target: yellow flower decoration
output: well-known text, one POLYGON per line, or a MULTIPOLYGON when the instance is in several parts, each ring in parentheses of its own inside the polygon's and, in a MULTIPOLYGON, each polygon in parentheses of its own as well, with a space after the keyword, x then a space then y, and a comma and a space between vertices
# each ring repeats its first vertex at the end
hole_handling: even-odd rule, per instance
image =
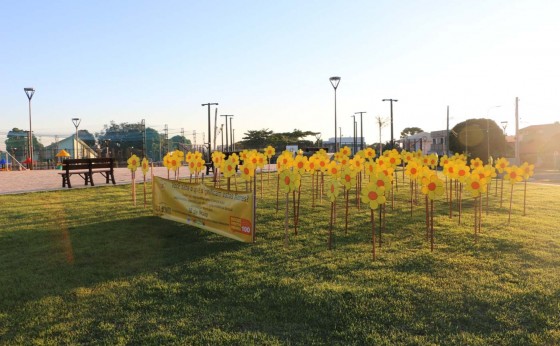
POLYGON ((405 170, 405 174, 412 180, 416 180, 418 178, 420 171, 420 167, 417 162, 413 161, 409 161, 407 165, 405 170))
POLYGON ((450 179, 456 179, 456 166, 455 162, 450 160, 444 167, 443 170, 443 174, 449 178, 450 179))
POLYGON ((275 148, 269 145, 266 149, 265 147, 264 153, 268 160, 269 159, 275 155, 275 148))
POLYGON ((400 165, 402 161, 400 156, 398 152, 395 150, 391 150, 391 151, 388 157, 389 164, 394 167, 400 165))
POLYGON ((349 164, 351 168, 359 172, 360 171, 364 168, 363 167, 364 160, 362 157, 358 156, 354 156, 354 158, 349 161, 349 164))
POLYGON ((438 197, 443 195, 444 191, 443 182, 437 175, 438 174, 434 174, 428 177, 422 181, 422 186, 421 191, 423 194, 428 196, 428 198, 432 200, 438 197))
POLYGON ((377 173, 370 176, 371 180, 371 184, 372 183, 376 184, 378 188, 383 189, 383 191, 390 188, 391 183, 387 175, 381 171, 382 172, 377 172, 377 173))
POLYGON ((510 167, 506 167, 505 172, 506 170, 506 176, 505 174, 504 179, 508 180, 511 184, 514 184, 523 180, 523 176, 524 172, 523 171, 520 167, 514 166, 508 166, 510 167))
POLYGON ((509 166, 509 161, 505 158, 500 158, 496 161, 495 166, 496 170, 497 169, 500 174, 504 173, 505 169, 509 166))
POLYGON ((414 154, 410 152, 403 150, 402 154, 401 152, 401 157, 404 162, 407 163, 413 160, 414 160, 414 154))
POLYGON ((334 202, 338 196, 340 192, 340 184, 336 178, 333 178, 328 180, 327 190, 326 192, 327 196, 331 202, 334 202))
POLYGON ((483 167, 484 165, 483 161, 479 158, 473 158, 475 159, 471 159, 470 164, 471 169, 475 170, 476 169, 480 167, 483 167))
POLYGON ((367 203, 371 209, 377 209, 378 207, 386 202, 386 198, 384 195, 384 189, 379 188, 375 182, 370 182, 366 187, 362 189, 361 199, 363 203, 367 203))
POLYGON ((390 183, 391 182, 392 182, 394 178, 394 168, 392 167, 388 167, 380 171, 382 173, 386 176, 390 183))
POLYGON ((319 171, 324 172, 326 172, 330 161, 328 157, 324 156, 320 156, 317 160, 316 165, 319 171))
POLYGON ((231 155, 229 158, 223 161, 222 166, 220 170, 221 170, 224 176, 224 177, 228 178, 233 176, 236 172, 236 163, 234 163, 231 159, 231 155))
POLYGON ((444 166, 450 162, 450 161, 447 155, 443 155, 440 159, 439 164, 439 166, 443 168, 444 166))
POLYGON ((149 170, 149 161, 145 158, 143 158, 141 162, 141 168, 144 176, 146 175, 149 170))
POLYGON ((369 147, 364 150, 364 157, 369 160, 374 160, 376 155, 376 153, 374 149, 370 147, 369 147))
POLYGON ((308 158, 302 155, 297 155, 293 162, 293 166, 294 170, 295 171, 301 175, 303 175, 305 173, 308 163, 308 158))
POLYGON ((280 174, 280 189, 285 193, 289 193, 296 190, 299 187, 300 183, 300 175, 288 169, 284 169, 280 174))
POLYGON ((198 159, 194 161, 195 167, 195 171, 197 174, 201 172, 205 167, 205 160, 201 158, 198 159))
POLYGON ((134 154, 127 160, 128 167, 127 165, 127 167, 131 172, 135 172, 140 165, 140 161, 138 157, 134 154))
POLYGON ((345 156, 349 157, 351 154, 351 149, 347 146, 342 147, 344 148, 340 148, 340 153, 344 156, 345 156))
POLYGON ((185 156, 185 162, 189 164, 189 163, 193 161, 194 157, 193 153, 189 151, 185 156))
POLYGON ((248 162, 244 162, 244 164, 239 166, 239 170, 241 171, 241 175, 244 180, 249 181, 255 176, 255 167, 252 163, 248 162))
POLYGON ((264 167, 267 161, 266 155, 262 153, 258 153, 257 156, 257 167, 262 168, 264 167))
MULTIPOLYGON (((220 167, 225 157, 225 154, 221 152, 217 151, 216 151, 212 153, 212 160, 214 164, 216 167, 220 167)), ((188 159, 187 162, 189 162, 188 159)))
POLYGON ((388 161, 386 157, 384 156, 379 156, 381 157, 377 158, 376 163, 378 167, 378 169, 382 170, 383 169, 386 167, 388 161))
POLYGON ((349 157, 341 154, 339 159, 339 163, 344 167, 348 166, 349 165, 349 161, 350 161, 349 157))
POLYGON ((496 170, 492 165, 488 164, 483 167, 485 177, 492 179, 491 178, 497 177, 496 170))
POLYGON ((232 153, 228 158, 228 160, 229 160, 236 165, 239 165, 240 162, 239 157, 236 153, 232 153))
POLYGON ((366 174, 369 176, 371 176, 377 173, 377 165, 375 162, 368 160, 364 165, 366 174))
POLYGON ((285 153, 287 152, 283 152, 277 159, 277 171, 280 172, 284 170, 286 170, 292 167, 293 161, 293 157, 291 153, 292 152, 285 153))
POLYGON ((341 176, 341 182, 344 187, 348 190, 355 186, 356 182, 356 171, 351 169, 350 167, 345 167, 342 169, 341 176))
POLYGON ((520 167, 523 172, 523 178, 524 180, 528 180, 530 177, 534 175, 534 166, 533 164, 529 164, 526 162, 524 162, 520 167))
POLYGON ((331 161, 328 165, 327 170, 327 174, 329 174, 331 176, 336 178, 340 176, 341 172, 341 165, 335 161, 331 161))
POLYGON ((470 167, 461 162, 455 165, 455 178, 461 182, 462 183, 464 183, 470 175, 470 167))
POLYGON ((316 170, 316 156, 311 156, 308 160, 307 164, 306 165, 306 171, 311 174, 314 174, 316 170))
POLYGON ((438 156, 435 154, 431 154, 429 155, 428 156, 428 166, 433 169, 434 169, 437 167, 438 163, 438 156))
POLYGON ((480 196, 482 192, 486 192, 486 188, 487 186, 486 181, 485 179, 481 179, 479 175, 475 173, 473 173, 466 179, 466 183, 465 188, 470 192, 471 196, 476 197, 480 196))

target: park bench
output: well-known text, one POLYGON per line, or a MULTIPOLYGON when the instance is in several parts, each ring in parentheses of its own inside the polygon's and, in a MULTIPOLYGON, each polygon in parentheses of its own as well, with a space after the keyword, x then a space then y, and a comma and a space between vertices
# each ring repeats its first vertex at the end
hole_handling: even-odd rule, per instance
POLYGON ((75 174, 78 175, 84 179, 85 185, 89 185, 94 186, 93 178, 93 174, 98 173, 105 177, 107 185, 110 181, 115 185, 114 172, 114 162, 113 158, 89 158, 87 159, 65 159, 62 164, 62 168, 63 172, 59 173, 62 177, 62 187, 66 187, 71 188, 70 177, 75 174))

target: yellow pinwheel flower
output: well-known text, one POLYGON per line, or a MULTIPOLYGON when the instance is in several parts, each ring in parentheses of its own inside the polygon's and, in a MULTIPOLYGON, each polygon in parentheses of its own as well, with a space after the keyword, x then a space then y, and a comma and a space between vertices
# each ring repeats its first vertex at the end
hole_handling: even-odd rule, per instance
POLYGON ((297 155, 293 162, 293 166, 294 170, 295 171, 301 175, 303 175, 305 173, 308 163, 308 158, 302 155, 297 155))
POLYGON ((453 160, 449 160, 449 162, 444 166, 443 171, 444 175, 448 177, 450 179, 456 179, 456 165, 454 161, 453 160))
POLYGON ((443 155, 440 159, 439 166, 443 168, 446 164, 448 164, 450 160, 449 159, 447 155, 443 155))
POLYGON ((504 179, 508 180, 511 184, 514 184, 523 180, 523 176, 524 172, 521 168, 514 165, 515 166, 510 166, 505 169, 506 173, 504 177, 504 179))
POLYGON ((201 158, 198 159, 194 161, 195 167, 195 171, 197 174, 201 172, 202 172, 205 167, 205 160, 201 158))
POLYGON ((373 148, 369 147, 364 150, 364 157, 368 160, 374 160, 376 155, 376 151, 373 148))
POLYGON ((405 150, 403 150, 402 154, 401 152, 401 157, 404 162, 408 164, 410 161, 414 160, 414 154, 405 150))
POLYGON ((194 157, 193 153, 189 151, 189 152, 186 153, 185 158, 185 162, 189 164, 193 161, 194 157))
POLYGON ((355 186, 356 182, 356 171, 351 169, 350 167, 344 167, 341 172, 341 182, 344 187, 348 190, 355 186))
POLYGON ((229 160, 236 165, 239 165, 240 161, 239 157, 236 153, 232 153, 228 158, 228 160, 229 160))
POLYGON ((378 188, 383 190, 383 193, 386 189, 390 189, 391 183, 388 177, 384 172, 380 171, 370 176, 371 180, 370 182, 374 183, 376 184, 378 188))
POLYGON ((420 172, 420 168, 417 162, 413 160, 413 161, 408 162, 408 163, 405 169, 405 175, 406 175, 412 180, 416 180, 418 177, 420 172))
POLYGON ((389 155, 388 158, 388 163, 393 167, 395 167, 401 164, 401 158, 398 152, 394 149, 392 150, 391 150, 389 155))
POLYGON ((443 181, 436 175, 438 174, 433 174, 427 178, 422 181, 422 185, 421 192, 425 195, 427 195, 430 200, 433 200, 440 196, 442 196, 444 192, 443 181))
POLYGON ((374 162, 369 160, 364 164, 365 168, 365 171, 368 176, 371 176, 377 173, 377 164, 374 162))
POLYGON ((299 187, 300 183, 300 178, 299 174, 296 173, 291 170, 287 169, 286 169, 281 172, 280 173, 280 189, 285 193, 289 193, 296 190, 299 187))
POLYGON ((236 168, 237 164, 232 161, 230 155, 230 157, 222 162, 222 165, 220 169, 224 176, 224 177, 228 178, 233 176, 236 172, 236 168))
POLYGON ((461 162, 455 165, 455 178, 461 182, 462 183, 464 183, 470 175, 470 167, 461 162))
POLYGON ((505 158, 500 158, 496 161, 495 166, 495 167, 498 171, 498 173, 502 174, 509 165, 510 164, 508 160, 505 158))
POLYGON ((314 174, 316 170, 316 156, 314 155, 309 158, 305 168, 306 168, 306 171, 311 174, 314 174))
POLYGON ((333 175, 333 178, 329 179, 327 183, 327 190, 326 192, 327 196, 331 202, 335 202, 335 201, 338 196, 340 192, 340 184, 338 180, 333 175))
POLYGON ((266 155, 262 153, 258 153, 257 156, 257 167, 261 168, 262 169, 265 165, 267 161, 266 155))
POLYGON ((134 154, 127 160, 128 167, 127 165, 127 167, 131 172, 135 172, 140 165, 140 161, 138 157, 134 154))
POLYGON ((385 156, 381 156, 377 158, 376 163, 379 170, 385 169, 386 166, 388 161, 386 157, 385 156))
POLYGON ((144 157, 141 162, 141 168, 144 176, 145 175, 146 175, 149 170, 149 161, 144 157))
POLYGON ((354 158, 349 161, 349 163, 350 167, 358 172, 362 170, 363 168, 364 159, 362 157, 358 156, 354 156, 354 158))
POLYGON ((465 187, 473 197, 477 197, 479 196, 486 191, 487 184, 485 179, 481 179, 479 175, 476 173, 472 173, 474 174, 470 174, 466 181, 465 187))
POLYGON ((431 154, 429 155, 428 156, 428 166, 433 169, 434 169, 437 167, 438 163, 438 158, 437 154, 431 154))
POLYGON ((386 176, 390 183, 391 182, 392 182, 394 178, 394 168, 392 167, 388 167, 380 171, 382 173, 386 176))
POLYGON ((534 164, 530 164, 526 162, 524 162, 520 167, 523 172, 523 178, 524 180, 528 180, 530 177, 534 175, 534 164))
MULTIPOLYGON (((196 170, 197 160, 194 160, 194 159, 189 162, 188 163, 188 167, 191 174, 196 173, 197 173, 196 170)), ((172 165, 170 163, 170 169, 172 169, 172 165)))
POLYGON ((247 181, 251 181, 251 180, 255 175, 255 168, 256 166, 251 163, 247 161, 248 162, 244 162, 244 164, 239 166, 239 169, 241 173, 242 178, 247 181))
POLYGON ((340 153, 344 156, 345 156, 349 157, 351 154, 351 149, 347 146, 342 147, 344 148, 340 148, 340 153))
POLYGON ((240 160, 244 162, 248 160, 249 156, 249 150, 245 149, 240 153, 240 160))
POLYGON ((184 152, 177 149, 173 152, 173 154, 179 162, 183 162, 184 160, 184 152))
POLYGON ((483 167, 484 171, 485 177, 489 179, 495 178, 497 176, 496 171, 496 169, 490 164, 488 164, 483 167))
POLYGON ((338 162, 344 167, 348 166, 350 161, 349 157, 341 154, 338 162))
POLYGON ((269 159, 275 155, 275 148, 269 145, 266 149, 265 147, 264 153, 268 160, 269 159))
POLYGON ((384 195, 384 189, 379 188, 375 182, 369 182, 366 187, 362 189, 361 198, 362 202, 368 204, 371 209, 377 209, 378 207, 386 202, 386 198, 384 195))
POLYGON ((484 165, 483 161, 479 158, 477 157, 478 158, 471 159, 470 164, 471 169, 475 170, 476 169, 480 167, 483 167, 484 165))
POLYGON ((326 156, 321 156, 323 155, 319 156, 316 162, 316 165, 319 171, 324 172, 326 172, 328 168, 328 165, 330 161, 328 157, 326 156))
MULTIPOLYGON (((225 154, 221 152, 217 151, 216 151, 212 153, 212 160, 214 164, 216 167, 220 167, 225 157, 225 154)), ((189 162, 188 159, 187 162, 189 162)))
POLYGON ((341 172, 341 165, 335 161, 331 161, 328 166, 327 169, 327 174, 329 174, 331 176, 336 178, 340 176, 341 172))
POLYGON ((277 159, 277 170, 278 172, 291 168, 293 163, 293 157, 291 152, 283 152, 277 159))
POLYGON ((193 154, 193 159, 196 160, 202 159, 203 157, 202 153, 198 151, 195 151, 193 154))

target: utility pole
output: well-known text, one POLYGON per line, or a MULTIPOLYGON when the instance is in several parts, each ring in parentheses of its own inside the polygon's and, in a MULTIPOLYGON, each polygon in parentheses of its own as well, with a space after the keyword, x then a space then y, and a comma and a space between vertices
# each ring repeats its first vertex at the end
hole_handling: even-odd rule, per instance
POLYGON ((447 106, 447 142, 445 147, 446 150, 444 151, 447 156, 451 155, 450 154, 449 146, 450 144, 450 139, 449 122, 449 106, 447 106))
POLYGON ((226 138, 225 151, 222 147, 222 151, 226 152, 229 151, 229 140, 228 135, 229 137, 228 122, 228 117, 233 117, 233 115, 221 115, 219 116, 225 117, 225 124, 226 128, 225 135, 226 133, 226 138))
POLYGON ((519 141, 519 116, 518 107, 519 99, 520 98, 516 97, 515 102, 515 155, 516 165, 520 164, 520 148, 519 141))
POLYGON ((146 146, 147 142, 146 137, 146 132, 145 119, 142 119, 141 123, 142 129, 142 153, 143 157, 146 157, 146 153, 147 151, 146 146))
POLYGON ((363 128, 363 122, 362 115, 367 112, 355 112, 355 114, 360 114, 360 150, 363 150, 364 148, 363 128))
POLYGON ((384 99, 381 101, 389 101, 390 103, 390 115, 391 133, 391 149, 395 148, 394 147, 394 143, 393 126, 393 102, 398 102, 398 100, 394 99, 384 99))
POLYGON ((352 152, 354 156, 356 153, 356 143, 357 145, 356 136, 356 124, 355 115, 351 115, 352 118, 353 116, 353 126, 352 124, 353 132, 353 148, 352 152))
POLYGON ((208 108, 208 149, 207 162, 211 162, 211 149, 212 151, 211 142, 211 109, 210 109, 212 105, 218 105, 218 103, 205 103, 207 104, 202 104, 202 106, 207 106, 208 108))

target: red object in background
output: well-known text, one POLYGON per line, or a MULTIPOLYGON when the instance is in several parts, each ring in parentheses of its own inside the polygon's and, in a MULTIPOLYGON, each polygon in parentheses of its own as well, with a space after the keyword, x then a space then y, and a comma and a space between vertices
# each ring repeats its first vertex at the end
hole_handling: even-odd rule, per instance
POLYGON ((32 161, 31 160, 28 156, 25 161, 22 162, 26 164, 31 164, 32 161))

